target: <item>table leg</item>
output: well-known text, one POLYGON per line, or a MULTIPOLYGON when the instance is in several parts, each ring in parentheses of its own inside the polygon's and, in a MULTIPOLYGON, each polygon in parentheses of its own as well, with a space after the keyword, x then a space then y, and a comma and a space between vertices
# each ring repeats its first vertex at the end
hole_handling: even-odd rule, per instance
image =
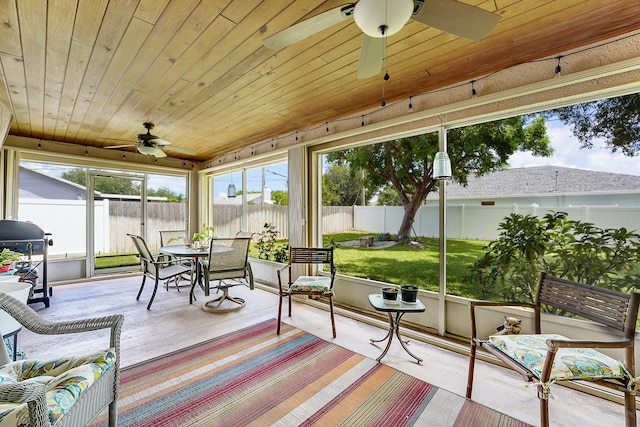
MULTIPOLYGON (((190 298, 190 303, 191 305, 195 299, 196 301, 195 292, 195 288, 196 284, 200 285, 202 288, 202 276, 201 267, 199 262, 196 262, 195 267, 195 274, 193 278, 193 281, 191 285, 190 298)), ((208 289, 209 288, 205 289, 205 295, 209 296, 208 295, 208 289)))
POLYGON ((370 339, 371 344, 384 341, 386 339, 388 339, 386 347, 383 352, 376 360, 380 362, 382 358, 386 355, 390 347, 393 338, 394 332, 397 337, 405 351, 411 356, 416 359, 418 364, 419 364, 424 360, 414 355, 405 344, 409 344, 409 340, 403 340, 400 335, 399 328, 401 318, 404 313, 402 312, 397 312, 395 320, 393 318, 393 314, 390 312, 388 312, 389 320, 389 330, 384 338, 378 340, 370 339))
POLYGON ((392 313, 387 313, 389 318, 389 330, 384 338, 383 338, 379 340, 370 339, 371 344, 372 343, 379 342, 383 341, 388 338, 387 344, 386 347, 383 352, 376 360, 376 361, 380 362, 383 357, 385 356, 389 349, 393 338, 394 326, 394 322, 393 318, 392 313))
POLYGON ((400 319, 404 313, 397 313, 396 325, 395 331, 399 341, 406 352, 415 359, 416 359, 418 364, 420 364, 423 360, 415 355, 410 351, 406 345, 407 344, 409 343, 409 340, 403 341, 400 335, 399 327, 400 323, 400 319))

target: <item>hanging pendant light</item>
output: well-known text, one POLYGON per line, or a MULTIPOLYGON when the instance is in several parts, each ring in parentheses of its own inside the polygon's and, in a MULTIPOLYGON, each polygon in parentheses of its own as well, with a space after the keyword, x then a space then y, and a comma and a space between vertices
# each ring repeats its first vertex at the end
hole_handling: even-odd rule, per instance
POLYGON ((235 198, 236 196, 236 188, 233 182, 229 184, 227 192, 227 197, 230 198, 235 198))
POLYGON ((380 38, 386 35, 392 35, 399 31, 404 26, 411 16, 414 7, 412 0, 361 0, 356 3, 354 13, 354 19, 359 28, 368 36, 380 38))
POLYGON ((448 180, 452 178, 451 162, 447 152, 437 152, 434 159, 433 170, 433 179, 440 180, 448 180))

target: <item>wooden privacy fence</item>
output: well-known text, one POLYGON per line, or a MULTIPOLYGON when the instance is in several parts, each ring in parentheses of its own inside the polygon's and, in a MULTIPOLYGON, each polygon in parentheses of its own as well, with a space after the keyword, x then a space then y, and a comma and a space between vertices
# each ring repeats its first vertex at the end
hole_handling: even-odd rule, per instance
MULTIPOLYGON (((108 229, 109 253, 116 253, 135 252, 136 250, 130 238, 126 237, 127 233, 141 234, 141 208, 139 202, 119 201, 109 201, 109 208, 108 229)), ((160 244, 158 230, 185 229, 186 203, 148 202, 147 229, 151 231, 147 237, 147 242, 150 248, 158 248, 160 244)))
MULTIPOLYGON (((248 205, 247 231, 258 233, 263 231, 265 223, 273 224, 278 232, 278 239, 288 239, 288 207, 271 205, 260 206, 256 205, 248 205)), ((233 236, 237 231, 241 230, 242 207, 237 205, 214 205, 214 227, 216 236, 225 237, 233 236)), ((322 229, 324 233, 335 233, 353 230, 353 207, 333 206, 322 207, 322 229)))
MULTIPOLYGON (((141 215, 139 202, 117 201, 109 201, 109 225, 107 233, 109 242, 109 253, 135 252, 135 248, 130 240, 121 238, 129 233, 140 234, 141 230, 141 215)), ((166 203, 150 202, 148 205, 147 242, 152 249, 160 246, 158 230, 184 229, 186 214, 186 203, 166 203)), ((265 223, 273 224, 278 232, 278 239, 288 239, 288 207, 271 205, 249 205, 247 215, 247 231, 262 233, 265 223)), ((242 229, 242 205, 214 205, 213 213, 214 219, 214 234, 218 237, 232 237, 242 229)), ((353 230, 353 207, 329 206, 322 208, 322 227, 324 233, 335 233, 353 230)), ((198 224, 197 229, 201 228, 202 224, 198 224)))

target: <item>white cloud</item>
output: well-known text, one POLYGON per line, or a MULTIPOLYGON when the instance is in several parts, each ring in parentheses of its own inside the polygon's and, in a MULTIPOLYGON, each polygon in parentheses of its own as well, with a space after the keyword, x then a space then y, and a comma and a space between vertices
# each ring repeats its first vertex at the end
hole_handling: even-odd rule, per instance
POLYGON ((567 167, 623 174, 640 175, 640 158, 634 157, 627 157, 620 153, 613 153, 600 141, 594 141, 594 147, 590 149, 580 149, 580 143, 573 135, 569 128, 556 122, 547 122, 548 133, 554 152, 551 158, 535 157, 528 153, 516 153, 509 160, 510 167, 528 167, 548 165, 563 167, 567 167))

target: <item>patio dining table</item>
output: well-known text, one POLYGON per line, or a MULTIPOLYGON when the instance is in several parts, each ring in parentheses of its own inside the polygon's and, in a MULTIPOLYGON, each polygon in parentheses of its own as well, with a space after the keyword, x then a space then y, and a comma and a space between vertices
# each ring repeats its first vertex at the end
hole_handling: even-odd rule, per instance
POLYGON ((198 263, 199 258, 207 258, 211 254, 228 252, 233 250, 233 248, 219 245, 213 245, 213 247, 205 246, 201 246, 196 248, 189 245, 170 245, 160 247, 159 252, 181 258, 190 258, 194 260, 195 268, 195 273, 191 285, 189 302, 192 304, 195 297, 194 292, 196 283, 204 290, 205 296, 209 296, 210 291, 208 286, 203 286, 202 281, 202 271, 199 261, 198 263))

